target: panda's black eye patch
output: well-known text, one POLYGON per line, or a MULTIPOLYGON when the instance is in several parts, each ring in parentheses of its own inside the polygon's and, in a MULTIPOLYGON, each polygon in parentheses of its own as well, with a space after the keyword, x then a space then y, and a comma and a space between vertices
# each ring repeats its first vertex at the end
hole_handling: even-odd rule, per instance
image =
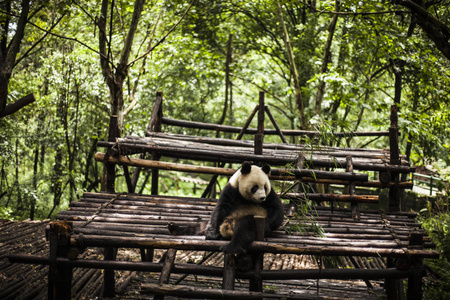
POLYGON ((254 185, 251 189, 251 192, 254 193, 259 189, 258 185, 254 185))

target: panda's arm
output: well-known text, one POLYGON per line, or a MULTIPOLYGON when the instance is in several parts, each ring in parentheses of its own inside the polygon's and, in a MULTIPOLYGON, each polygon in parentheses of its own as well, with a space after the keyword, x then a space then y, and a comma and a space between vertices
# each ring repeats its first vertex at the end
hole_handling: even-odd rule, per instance
POLYGON ((279 197, 272 188, 271 191, 267 197, 266 203, 267 217, 265 223, 265 235, 268 236, 282 224, 284 217, 284 208, 279 197))
POLYGON ((212 214, 209 222, 207 226, 205 235, 207 239, 217 239, 221 238, 219 229, 225 218, 234 210, 236 202, 236 189, 227 184, 221 194, 217 204, 212 214))

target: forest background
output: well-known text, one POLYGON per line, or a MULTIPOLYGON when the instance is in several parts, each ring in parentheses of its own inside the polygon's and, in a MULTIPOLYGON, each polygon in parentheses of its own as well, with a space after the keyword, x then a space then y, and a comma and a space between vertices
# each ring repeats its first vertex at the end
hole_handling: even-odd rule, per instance
MULTIPOLYGON (((384 131, 388 129, 390 105, 397 103, 400 111, 399 119, 401 150, 409 156, 413 165, 426 165, 445 177, 449 175, 450 98, 449 94, 450 72, 450 12, 446 1, 174 1, 11 1, 0 1, 0 71, 0 217, 17 219, 51 217, 86 191, 99 191, 103 166, 93 159, 97 141, 107 139, 112 122, 117 120, 117 135, 144 135, 157 90, 164 92, 164 115, 168 117, 222 124, 241 126, 257 104, 259 91, 266 91, 266 101, 281 128, 315 130, 321 133, 360 131, 384 131)), ((388 147, 386 138, 327 140, 337 146, 368 147, 388 147)), ((174 178, 165 178, 163 190, 174 190, 174 178)), ((145 192, 145 176, 141 176, 141 191, 145 192)), ((193 193, 185 188, 181 193, 193 193)))
MULTIPOLYGON (((40 219, 52 217, 86 191, 100 191, 103 165, 92 159, 99 141, 121 135, 144 135, 157 90, 164 92, 164 115, 173 118, 241 126, 257 104, 259 91, 266 92, 266 102, 281 128, 314 130, 325 136, 330 132, 383 131, 388 130, 390 106, 395 103, 399 106, 399 117, 401 152, 409 156, 412 164, 432 169, 448 180, 450 175, 450 1, 415 0, 371 1, 342 0, 338 1, 209 0, 183 1, 177 0, 129 1, 117 0, 0 1, 0 219, 40 219), (115 134, 108 136, 111 127, 115 134)), ((448 211, 448 197, 444 195, 438 202, 429 202, 422 212, 424 225, 434 234, 447 266, 450 255, 450 215, 448 211)), ((386 148, 389 142, 382 138, 327 139, 334 146, 386 148)), ((167 173, 160 183, 166 191, 178 190, 182 194, 196 193, 192 186, 183 184, 167 173)), ((140 178, 140 192, 148 192, 145 182, 148 174, 140 178)), ((186 129, 179 133, 199 133, 186 129)))

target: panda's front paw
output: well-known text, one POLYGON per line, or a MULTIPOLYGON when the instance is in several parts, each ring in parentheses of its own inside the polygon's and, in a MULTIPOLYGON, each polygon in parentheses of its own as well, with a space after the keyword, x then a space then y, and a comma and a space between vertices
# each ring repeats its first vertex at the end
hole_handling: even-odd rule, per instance
POLYGON ((217 240, 221 238, 220 233, 219 233, 214 230, 206 230, 205 233, 205 239, 208 240, 217 240))
POLYGON ((220 250, 224 252, 225 253, 241 254, 245 254, 246 252, 246 251, 243 247, 234 245, 231 244, 233 243, 227 243, 229 244, 220 247, 220 250))

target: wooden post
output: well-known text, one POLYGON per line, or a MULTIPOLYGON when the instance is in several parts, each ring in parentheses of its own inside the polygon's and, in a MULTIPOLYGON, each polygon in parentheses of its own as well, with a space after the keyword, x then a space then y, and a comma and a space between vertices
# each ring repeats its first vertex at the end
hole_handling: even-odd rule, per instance
MULTIPOLYGON (((254 276, 249 282, 249 290, 251 291, 262 292, 262 285, 261 272, 263 269, 263 263, 264 253, 257 253, 252 255, 254 268, 253 272, 254 276)), ((253 216, 256 224, 256 234, 255 241, 264 241, 265 223, 265 218, 258 216, 253 216)))
POLYGON ((73 226, 71 221, 56 221, 51 223, 47 229, 47 237, 50 244, 49 259, 50 261, 48 277, 48 300, 71 300, 71 294, 72 272, 72 267, 68 266, 61 266, 56 262, 57 258, 67 258, 70 245, 70 237, 73 232, 73 226))
POLYGON ((254 153, 258 155, 262 155, 263 154, 263 150, 264 130, 264 96, 265 96, 264 92, 260 92, 259 95, 259 100, 258 121, 258 133, 255 134, 255 140, 254 144, 255 150, 254 148, 254 153))
MULTIPOLYGON (((391 105, 391 114, 390 116, 391 126, 389 129, 390 155, 390 165, 400 165, 401 163, 399 154, 398 131, 398 109, 397 105, 391 105)), ((389 211, 401 211, 400 192, 399 187, 394 186, 389 189, 389 211)), ((399 173, 391 171, 390 177, 391 181, 399 182, 399 173)))
MULTIPOLYGON (((109 270, 105 269, 103 273, 104 279, 102 294, 103 297, 114 297, 115 295, 115 275, 114 270, 109 270)), ((113 261, 116 259, 117 253, 117 248, 110 247, 106 247, 105 249, 104 247, 104 261, 109 260, 113 261)))
MULTIPOLYGON (((115 165, 107 162, 104 163, 104 167, 106 170, 106 183, 105 188, 104 186, 106 192, 114 193, 115 191, 115 165)), ((120 132, 118 126, 118 116, 111 116, 110 119, 109 131, 108 138, 108 142, 112 142, 114 143, 116 142, 116 138, 120 137, 120 132)))
MULTIPOLYGON (((160 102, 161 104, 155 116, 155 122, 153 126, 153 132, 161 132, 162 122, 163 111, 162 110, 162 92, 158 92, 157 95, 157 102, 160 102)), ((158 195, 159 173, 159 169, 152 169, 152 173, 151 194, 153 195, 158 195)), ((160 159, 160 155, 153 153, 152 156, 152 160, 158 161, 160 159)), ((153 117, 153 112, 152 115, 153 117)))
MULTIPOLYGON (((163 257, 163 266, 161 272, 159 283, 160 285, 169 283, 170 276, 174 265, 177 250, 172 248, 167 250, 167 251, 163 257)), ((162 300, 164 299, 164 295, 162 294, 158 294, 154 296, 154 300, 162 300)))
MULTIPOLYGON (((414 258, 411 262, 412 274, 408 277, 407 300, 421 300, 423 295, 422 292, 422 279, 424 271, 422 265, 422 258, 414 258)), ((409 240, 409 249, 423 249, 423 235, 419 233, 413 233, 410 233, 409 240)))
POLYGON ((232 253, 224 253, 224 262, 223 279, 222 288, 225 290, 234 290, 235 284, 235 255, 232 253))
MULTIPOLYGON (((360 213, 358 205, 358 203, 354 202, 351 203, 351 207, 352 215, 353 219, 358 220, 360 219, 360 213)), ((352 173, 353 173, 353 163, 352 158, 351 156, 347 156, 346 159, 346 171, 352 173)), ((350 182, 348 187, 350 196, 351 195, 356 195, 355 184, 354 182, 350 182)))
POLYGON ((146 262, 151 262, 153 261, 154 253, 154 248, 140 248, 141 257, 141 261, 146 262))
MULTIPOLYGON (((153 132, 161 132, 163 111, 162 109, 163 93, 159 90, 156 95, 156 99, 154 104, 151 116, 144 136, 149 136, 153 132)), ((131 180, 131 185, 132 189, 128 192, 134 193, 137 183, 141 169, 141 167, 137 167, 134 171, 133 176, 131 180)), ((145 153, 140 154, 140 159, 145 159, 145 153)))

